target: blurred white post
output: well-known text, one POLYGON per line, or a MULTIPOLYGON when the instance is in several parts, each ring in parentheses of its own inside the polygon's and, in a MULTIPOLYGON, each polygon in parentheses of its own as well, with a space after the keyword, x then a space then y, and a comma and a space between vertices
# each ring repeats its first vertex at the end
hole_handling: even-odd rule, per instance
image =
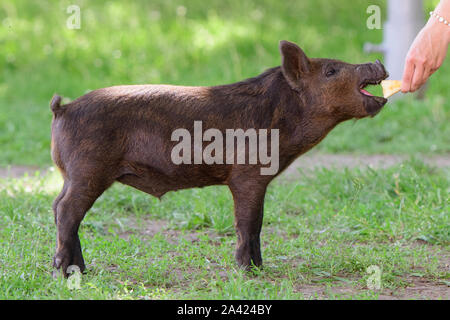
POLYGON ((388 0, 387 11, 387 20, 384 25, 383 32, 383 43, 378 46, 367 42, 364 46, 365 52, 380 52, 384 54, 384 64, 390 75, 389 79, 397 80, 401 80, 403 73, 405 59, 410 46, 418 33, 424 25, 424 9, 422 0, 388 0))

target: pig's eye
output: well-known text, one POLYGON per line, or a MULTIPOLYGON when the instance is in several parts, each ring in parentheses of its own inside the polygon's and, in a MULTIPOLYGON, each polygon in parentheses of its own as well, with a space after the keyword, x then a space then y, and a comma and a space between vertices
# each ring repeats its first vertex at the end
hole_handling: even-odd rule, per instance
POLYGON ((326 77, 330 77, 336 74, 336 70, 334 68, 330 68, 326 73, 326 77))

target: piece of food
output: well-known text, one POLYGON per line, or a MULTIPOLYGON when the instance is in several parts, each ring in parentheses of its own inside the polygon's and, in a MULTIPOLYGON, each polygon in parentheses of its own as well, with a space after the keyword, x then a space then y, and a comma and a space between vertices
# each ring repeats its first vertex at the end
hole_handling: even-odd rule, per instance
POLYGON ((383 94, 384 98, 387 98, 400 91, 401 89, 402 82, 398 80, 384 80, 380 82, 383 90, 383 94))

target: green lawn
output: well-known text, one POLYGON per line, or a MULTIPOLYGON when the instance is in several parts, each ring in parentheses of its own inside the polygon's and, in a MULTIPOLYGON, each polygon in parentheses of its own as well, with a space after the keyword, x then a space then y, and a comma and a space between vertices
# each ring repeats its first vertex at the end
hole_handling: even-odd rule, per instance
MULTIPOLYGON (((212 0, 206 5, 203 0, 177 1, 156 0, 152 1, 49 1, 6 0, 0 3, 0 146, 0 167, 8 164, 47 165, 51 162, 49 152, 51 114, 47 105, 55 92, 71 100, 93 89, 120 84, 163 83, 186 85, 213 85, 233 82, 257 75, 267 68, 281 64, 277 45, 280 39, 295 41, 312 57, 326 57, 340 59, 353 63, 373 61, 383 56, 376 54, 365 54, 362 49, 366 41, 380 43, 383 31, 366 29, 366 9, 369 4, 379 4, 384 11, 385 1, 272 1, 212 0), (66 27, 66 7, 77 3, 81 9, 81 30, 71 30, 66 27)), ((389 104, 377 118, 342 124, 317 148, 325 152, 368 153, 398 153, 415 154, 446 153, 450 152, 449 104, 450 62, 431 78, 427 99, 420 102, 409 100, 389 104)), ((433 1, 427 1, 427 8, 432 8, 433 1)))
MULTIPOLYGON (((441 171, 413 161, 389 169, 376 171, 371 169, 338 171, 320 170, 306 173, 296 182, 276 181, 272 184, 266 198, 262 239, 264 268, 253 275, 236 269, 233 254, 236 241, 232 226, 232 204, 230 192, 224 187, 209 187, 168 193, 161 201, 128 187, 116 184, 101 197, 87 215, 80 229, 81 241, 89 271, 82 277, 80 290, 68 290, 66 280, 51 278, 51 260, 55 247, 55 230, 50 205, 62 184, 58 173, 52 171, 45 175, 0 181, 0 263, 1 267, 0 299, 25 298, 87 298, 91 299, 128 298, 248 299, 349 298, 377 299, 388 290, 399 293, 417 277, 431 286, 444 287, 450 283, 448 268, 450 231, 449 222, 449 170, 441 171), (373 265, 381 269, 382 291, 367 290, 368 267, 373 265), (320 289, 321 295, 308 295, 304 288, 320 289), (335 293, 336 287, 350 290, 345 294, 335 293)), ((425 298, 419 295, 407 298, 425 298)))

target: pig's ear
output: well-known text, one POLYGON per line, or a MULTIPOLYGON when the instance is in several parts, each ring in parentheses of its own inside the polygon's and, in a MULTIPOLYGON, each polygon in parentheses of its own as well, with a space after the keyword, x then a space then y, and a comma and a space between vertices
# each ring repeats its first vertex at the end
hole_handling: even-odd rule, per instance
POLYGON ((290 85, 295 88, 299 86, 299 81, 302 77, 302 76, 310 71, 310 64, 309 60, 305 54, 300 47, 293 43, 288 41, 282 40, 279 45, 279 49, 282 57, 282 61, 281 68, 284 76, 290 85))

